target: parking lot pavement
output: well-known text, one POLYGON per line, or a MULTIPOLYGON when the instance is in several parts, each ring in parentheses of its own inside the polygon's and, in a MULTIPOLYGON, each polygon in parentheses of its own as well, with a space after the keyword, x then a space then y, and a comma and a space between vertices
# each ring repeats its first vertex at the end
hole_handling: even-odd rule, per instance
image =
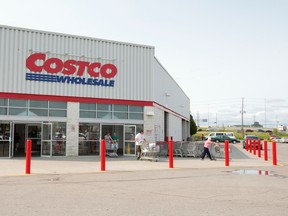
POLYGON ((286 215, 288 191, 287 186, 288 173, 286 165, 273 166, 271 161, 265 161, 242 149, 240 145, 233 145, 229 167, 225 166, 224 159, 213 161, 206 159, 202 161, 197 158, 174 158, 174 169, 169 169, 168 158, 161 158, 160 162, 138 161, 133 157, 107 158, 106 171, 101 173, 99 157, 68 157, 32 158, 31 175, 25 175, 25 158, 0 159, 0 188, 2 198, 0 204, 0 215, 14 216, 27 215, 33 216, 64 215, 74 216, 83 215, 107 215, 132 216, 136 215, 143 216, 165 215, 169 216, 182 215, 199 215, 208 216, 213 215, 230 216, 242 214, 246 216, 258 215, 269 216, 273 214, 286 215))
MULTIPOLYGON (((63 215, 76 216, 83 215, 88 216, 92 215, 147 216, 165 215, 170 216, 181 215, 188 216, 195 215, 208 216, 213 215, 230 216, 242 214, 246 216, 259 215, 263 216, 278 215, 286 215, 288 191, 287 186, 287 173, 285 168, 286 174, 279 175, 281 167, 263 166, 259 167, 250 165, 261 165, 250 158, 254 163, 244 163, 240 161, 231 162, 231 166, 225 168, 222 160, 214 161, 179 158, 175 159, 175 169, 168 169, 167 161, 157 162, 139 161, 122 158, 107 161, 107 172, 99 172, 99 162, 91 158, 82 158, 82 160, 71 158, 64 160, 50 160, 34 159, 31 175, 1 175, 0 180, 1 199, 0 206, 0 215, 11 216, 20 216, 24 215, 37 216, 63 215)), ((23 166, 23 160, 12 160, 15 166, 19 165, 23 166)), ((7 166, 6 160, 1 160, 0 163, 4 162, 7 166)))

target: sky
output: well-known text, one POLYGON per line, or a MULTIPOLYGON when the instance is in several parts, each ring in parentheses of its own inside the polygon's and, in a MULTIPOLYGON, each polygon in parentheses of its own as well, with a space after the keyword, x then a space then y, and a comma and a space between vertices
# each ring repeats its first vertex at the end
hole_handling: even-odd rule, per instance
POLYGON ((155 55, 167 71, 175 80, 190 99, 190 106, 191 114, 198 125, 203 127, 216 126, 241 125, 243 116, 243 125, 251 125, 256 121, 265 127, 275 127, 279 125, 288 125, 288 74, 288 0, 152 0, 60 0, 51 0, 47 1, 35 0, 0 0, 0 24, 4 25, 48 31, 133 43, 147 45, 155 47, 155 55))

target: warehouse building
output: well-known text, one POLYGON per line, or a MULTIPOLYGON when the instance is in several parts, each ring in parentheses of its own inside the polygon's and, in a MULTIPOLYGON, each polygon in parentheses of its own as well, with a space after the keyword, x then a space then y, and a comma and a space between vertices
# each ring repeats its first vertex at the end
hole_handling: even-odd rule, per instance
POLYGON ((16 157, 25 155, 25 147, 27 138, 32 140, 32 156, 50 157, 57 156, 99 155, 100 142, 106 133, 116 134, 119 139, 118 155, 131 156, 135 155, 135 142, 134 137, 142 128, 149 142, 163 141, 168 137, 172 136, 175 141, 186 140, 189 136, 190 102, 187 96, 156 58, 154 54, 155 48, 151 46, 142 45, 57 33, 6 26, 0 25, 0 73, 2 77, 0 84, 0 157, 16 157))

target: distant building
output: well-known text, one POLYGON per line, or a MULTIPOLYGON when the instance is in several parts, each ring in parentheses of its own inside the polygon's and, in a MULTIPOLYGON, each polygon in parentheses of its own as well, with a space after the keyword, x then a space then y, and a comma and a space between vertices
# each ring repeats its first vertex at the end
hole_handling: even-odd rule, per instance
POLYGON ((282 126, 278 126, 278 131, 287 131, 287 126, 286 126, 280 125, 282 126))
POLYGON ((254 122, 251 126, 251 127, 255 127, 259 128, 259 127, 263 128, 263 125, 260 125, 259 122, 254 122))

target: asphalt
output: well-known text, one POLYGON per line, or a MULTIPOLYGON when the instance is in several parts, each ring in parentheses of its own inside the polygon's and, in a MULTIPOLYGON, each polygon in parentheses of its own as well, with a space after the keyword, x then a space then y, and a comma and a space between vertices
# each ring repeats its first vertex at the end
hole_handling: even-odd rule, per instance
POLYGON ((25 215, 36 216, 65 215, 70 216, 89 215, 150 216, 157 216, 161 215, 172 216, 178 215, 189 216, 193 215, 210 216, 218 215, 225 216, 236 216, 240 215, 253 216, 287 215, 287 206, 288 194, 287 183, 288 179, 287 166, 287 155, 288 145, 279 145, 279 162, 275 167, 271 160, 265 161, 252 153, 245 151, 240 144, 231 147, 229 166, 226 166, 224 158, 218 158, 215 162, 208 159, 174 157, 174 168, 169 168, 168 158, 160 158, 159 162, 143 161, 138 161, 133 157, 107 158, 105 171, 101 171, 100 158, 95 156, 83 157, 63 157, 41 158, 33 157, 31 163, 31 174, 25 174, 25 158, 0 159, 0 189, 1 193, 0 216, 20 216, 25 215))

